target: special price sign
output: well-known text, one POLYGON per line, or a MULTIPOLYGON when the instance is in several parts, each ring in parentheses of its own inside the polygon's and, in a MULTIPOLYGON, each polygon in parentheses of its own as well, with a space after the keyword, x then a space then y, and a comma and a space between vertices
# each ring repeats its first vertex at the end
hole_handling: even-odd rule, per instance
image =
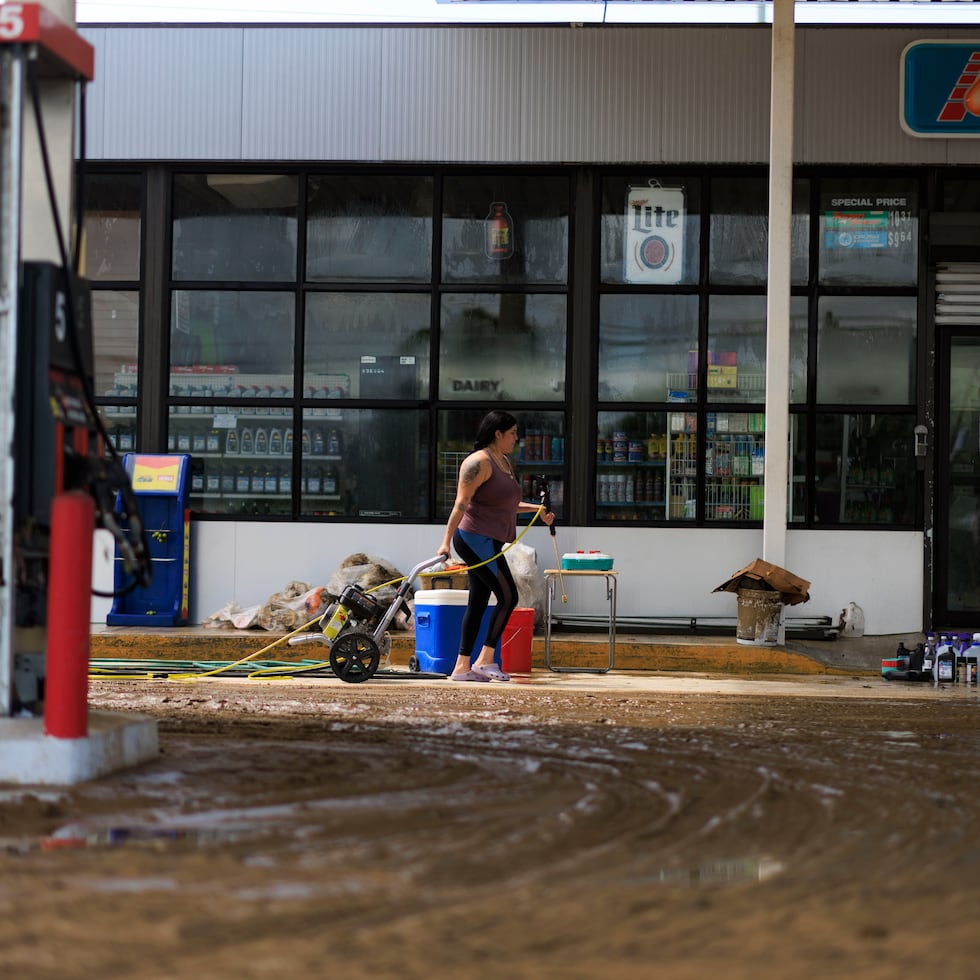
POLYGON ((634 283, 671 284, 681 282, 683 270, 683 251, 686 208, 683 188, 631 187, 627 193, 624 252, 624 281, 634 283))

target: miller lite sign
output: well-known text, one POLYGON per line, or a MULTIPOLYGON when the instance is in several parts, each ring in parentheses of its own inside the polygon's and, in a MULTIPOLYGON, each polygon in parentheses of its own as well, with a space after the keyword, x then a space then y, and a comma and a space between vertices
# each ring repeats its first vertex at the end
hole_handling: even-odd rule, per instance
POLYGON ((930 138, 980 138, 980 41, 936 41, 914 41, 903 50, 901 61, 901 85, 900 122, 906 133, 913 136, 930 138))
POLYGON ((624 281, 632 283, 673 284, 681 281, 683 269, 683 244, 686 213, 684 191, 680 188, 666 188, 658 186, 631 187, 627 193, 624 250, 624 281))

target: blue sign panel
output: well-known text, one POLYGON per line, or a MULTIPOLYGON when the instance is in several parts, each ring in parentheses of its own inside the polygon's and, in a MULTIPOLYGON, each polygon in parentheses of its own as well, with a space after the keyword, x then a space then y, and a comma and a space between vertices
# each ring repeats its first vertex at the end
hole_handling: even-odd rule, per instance
POLYGON ((901 65, 901 123, 905 131, 913 136, 950 138, 963 137, 980 138, 980 40, 974 41, 921 41, 910 44, 903 50, 901 65))

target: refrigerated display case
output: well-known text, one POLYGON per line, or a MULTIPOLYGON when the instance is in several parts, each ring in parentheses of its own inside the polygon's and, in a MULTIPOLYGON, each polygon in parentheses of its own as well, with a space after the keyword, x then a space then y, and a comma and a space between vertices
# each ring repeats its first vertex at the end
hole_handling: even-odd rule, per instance
POLYGON ((598 416, 595 477, 595 515, 598 520, 619 521, 664 520, 667 498, 667 461, 669 453, 666 429, 666 413, 646 413, 600 412, 598 416))
MULTIPOLYGON (((707 412, 705 416, 703 465, 704 475, 704 521, 757 521, 763 518, 765 451, 765 413, 707 412)), ((667 520, 693 520, 698 516, 696 491, 698 471, 697 426, 698 416, 692 412, 671 412, 669 419, 670 436, 668 444, 667 477, 669 498, 667 520)))

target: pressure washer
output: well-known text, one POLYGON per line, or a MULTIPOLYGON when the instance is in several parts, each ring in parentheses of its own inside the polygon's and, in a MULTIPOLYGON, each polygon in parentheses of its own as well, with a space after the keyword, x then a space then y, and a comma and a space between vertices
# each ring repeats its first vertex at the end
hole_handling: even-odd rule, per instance
POLYGON ((353 583, 347 586, 336 601, 330 604, 319 620, 319 631, 292 636, 288 641, 290 646, 311 643, 325 644, 328 648, 328 662, 335 675, 345 682, 356 683, 368 680, 376 673, 383 659, 387 667, 390 657, 391 639, 387 628, 403 605, 407 606, 407 597, 419 572, 445 560, 445 555, 438 555, 417 564, 402 580, 391 603, 383 613, 380 603, 361 587, 353 583))

